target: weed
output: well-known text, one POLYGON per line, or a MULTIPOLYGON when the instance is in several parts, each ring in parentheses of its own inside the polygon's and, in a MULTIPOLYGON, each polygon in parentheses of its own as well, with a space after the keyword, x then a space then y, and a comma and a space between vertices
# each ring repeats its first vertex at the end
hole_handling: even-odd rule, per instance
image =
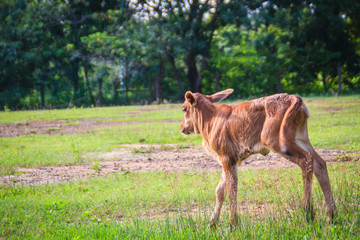
POLYGON ((83 155, 81 150, 79 148, 77 144, 75 143, 71 143, 71 144, 73 155, 75 162, 80 163, 84 162, 84 160, 82 156, 83 155))
POLYGON ((161 145, 163 146, 160 146, 159 150, 162 151, 166 151, 176 149, 174 147, 166 145, 161 145))
POLYGON ((183 145, 181 144, 176 147, 179 149, 186 149, 191 147, 187 145, 183 145))
POLYGON ((51 128, 45 129, 45 131, 58 131, 62 129, 60 128, 55 127, 51 128))
POLYGON ((5 105, 4 107, 4 111, 7 112, 11 112, 11 110, 12 109, 8 108, 9 107, 5 105))
POLYGON ((80 122, 78 121, 72 121, 68 120, 64 123, 67 125, 80 125, 80 122))
POLYGON ((28 126, 30 122, 27 120, 21 120, 23 121, 14 122, 15 125, 21 125, 19 126, 23 125, 28 126))
POLYGON ((16 175, 17 173, 16 169, 14 167, 2 168, 0 166, 0 176, 5 175, 16 175))
POLYGON ((337 156, 333 159, 336 161, 341 162, 347 162, 352 160, 352 157, 351 157, 346 154, 341 154, 337 156))
POLYGON ((129 169, 121 168, 121 174, 126 175, 131 173, 131 171, 127 170, 129 169))
POLYGON ((142 154, 145 153, 151 153, 155 150, 153 149, 155 148, 151 147, 147 149, 143 147, 139 147, 141 148, 135 148, 134 147, 133 152, 137 154, 142 153, 142 154))
POLYGON ((100 173, 101 169, 101 162, 95 159, 94 162, 95 163, 91 165, 90 168, 96 172, 98 174, 100 173))

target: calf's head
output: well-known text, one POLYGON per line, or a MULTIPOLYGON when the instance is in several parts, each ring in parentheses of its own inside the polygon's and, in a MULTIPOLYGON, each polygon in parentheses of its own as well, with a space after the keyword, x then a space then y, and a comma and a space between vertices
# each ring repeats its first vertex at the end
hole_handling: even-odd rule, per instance
POLYGON ((209 112, 211 108, 215 107, 212 104, 220 101, 224 99, 233 92, 233 89, 229 89, 222 91, 209 96, 210 95, 204 95, 200 93, 194 93, 187 91, 185 95, 185 100, 182 106, 182 110, 184 113, 184 119, 182 124, 179 131, 185 134, 189 134, 193 133, 198 134, 200 133, 198 121, 201 116, 198 114, 203 114, 209 112))

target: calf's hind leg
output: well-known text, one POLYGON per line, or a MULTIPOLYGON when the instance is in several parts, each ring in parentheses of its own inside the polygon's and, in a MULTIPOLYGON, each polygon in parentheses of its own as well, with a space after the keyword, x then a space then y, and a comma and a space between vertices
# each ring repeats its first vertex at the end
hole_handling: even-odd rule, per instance
POLYGON ((318 181, 320 185, 325 198, 326 203, 328 211, 328 222, 332 222, 336 208, 331 189, 326 163, 316 152, 312 146, 309 140, 306 123, 301 130, 300 130, 296 136, 296 141, 298 145, 304 150, 306 150, 306 153, 311 156, 313 165, 313 170, 318 181))
POLYGON ((331 189, 326 163, 316 152, 311 145, 309 141, 303 141, 302 148, 298 146, 291 148, 290 152, 294 156, 290 156, 284 153, 283 156, 293 162, 298 164, 302 170, 304 189, 304 206, 308 213, 310 209, 311 217, 313 217, 313 213, 311 201, 311 192, 312 188, 311 185, 312 177, 313 173, 314 173, 320 185, 326 202, 328 213, 328 222, 332 222, 336 211, 336 208, 331 189), (307 157, 302 157, 298 158, 295 156, 300 156, 303 155, 307 157), (303 148, 307 150, 308 151, 304 151, 303 148))
POLYGON ((326 203, 328 211, 328 222, 332 222, 336 212, 336 206, 333 197, 330 184, 326 163, 315 151, 316 150, 312 149, 312 156, 313 154, 315 160, 314 163, 314 171, 316 178, 317 178, 322 190, 326 203))
POLYGON ((287 149, 286 153, 280 154, 287 159, 297 164, 301 168, 303 181, 303 188, 304 186, 303 195, 303 206, 305 210, 308 220, 309 220, 314 218, 314 214, 311 197, 312 191, 312 182, 314 170, 314 160, 313 156, 309 152, 305 151, 300 147, 296 144, 291 144, 287 149))

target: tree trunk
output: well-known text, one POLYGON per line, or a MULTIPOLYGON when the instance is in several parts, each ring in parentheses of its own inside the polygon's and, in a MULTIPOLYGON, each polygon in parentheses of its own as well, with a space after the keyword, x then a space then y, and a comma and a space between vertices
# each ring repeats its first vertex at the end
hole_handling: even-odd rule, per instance
POLYGON ((129 98, 128 94, 129 90, 128 82, 129 74, 129 66, 128 61, 125 61, 125 75, 123 79, 123 89, 124 90, 122 91, 125 91, 125 95, 124 96, 124 92, 123 92, 123 101, 124 99, 126 104, 127 103, 129 102, 129 98))
POLYGON ((79 80, 78 71, 79 69, 78 62, 75 62, 73 66, 72 67, 71 71, 72 71, 71 75, 72 75, 73 88, 74 94, 74 101, 76 101, 78 97, 78 92, 79 80))
POLYGON ((45 86, 43 78, 40 84, 40 88, 41 102, 41 109, 44 109, 45 107, 45 95, 44 97, 45 93, 45 86))
POLYGON ((95 100, 93 95, 92 92, 90 85, 88 74, 88 69, 87 62, 83 61, 83 65, 85 78, 86 83, 87 91, 89 95, 90 99, 92 105, 95 105, 95 100))
POLYGON ((282 81, 281 83, 282 79, 282 76, 281 71, 279 71, 278 76, 278 93, 281 93, 282 91, 282 81))
POLYGON ((219 76, 220 78, 219 74, 219 71, 220 70, 216 69, 215 76, 215 92, 219 92, 219 76))
POLYGON ((200 85, 198 83, 198 72, 196 64, 196 55, 189 53, 187 56, 185 63, 187 67, 188 70, 187 75, 188 82, 192 92, 201 92, 200 88, 199 90, 200 85))
POLYGON ((179 71, 178 70, 176 66, 174 56, 170 53, 166 53, 167 56, 169 60, 172 67, 173 71, 175 75, 175 78, 177 82, 178 88, 178 99, 182 99, 185 93, 185 88, 183 83, 180 77, 179 71))
POLYGON ((129 104, 129 87, 126 83, 125 85, 125 91, 124 89, 125 93, 125 104, 129 104))
POLYGON ((196 89, 198 89, 198 92, 201 92, 201 84, 202 74, 206 66, 206 58, 203 56, 201 56, 201 64, 199 72, 198 70, 198 75, 196 81, 196 89))
POLYGON ((116 104, 118 100, 118 96, 119 92, 118 93, 118 88, 120 84, 119 82, 114 81, 113 84, 113 103, 116 104))
POLYGON ((120 81, 122 92, 122 99, 125 104, 127 101, 127 94, 125 98, 125 92, 128 74, 128 61, 127 61, 124 56, 121 61, 121 67, 122 75, 121 73, 122 79, 120 81))
POLYGON ((337 65, 338 75, 338 90, 337 94, 340 95, 342 90, 342 82, 341 69, 341 65, 340 60, 337 65))
POLYGON ((98 99, 97 106, 101 106, 102 104, 102 79, 100 79, 102 78, 98 79, 98 99))
POLYGON ((164 67, 161 56, 160 55, 159 62, 159 71, 157 75, 155 80, 155 84, 156 100, 159 105, 161 102, 161 82, 163 78, 164 72, 164 67))
POLYGON ((159 78, 161 77, 157 76, 156 75, 155 82, 155 90, 156 100, 157 104, 160 104, 160 80, 159 78))
POLYGON ((329 88, 328 90, 326 79, 328 78, 324 77, 323 76, 322 81, 325 93, 329 93, 328 92, 329 88))

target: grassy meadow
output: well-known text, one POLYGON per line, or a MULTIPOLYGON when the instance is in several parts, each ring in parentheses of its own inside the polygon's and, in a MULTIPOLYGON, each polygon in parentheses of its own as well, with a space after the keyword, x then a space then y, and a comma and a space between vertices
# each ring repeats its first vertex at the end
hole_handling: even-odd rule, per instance
MULTIPOLYGON (((297 168, 291 169, 251 170, 239 172, 239 184, 238 197, 240 222, 236 231, 229 231, 227 201, 224 205, 218 229, 210 229, 208 223, 215 200, 215 189, 221 173, 192 172, 168 173, 153 172, 141 173, 123 171, 103 177, 96 177, 86 180, 62 184, 48 184, 35 186, 7 185, 0 185, 0 239, 180 239, 357 239, 360 234, 360 162, 328 164, 329 174, 338 210, 338 215, 333 224, 326 224, 326 212, 323 195, 315 179, 313 197, 316 214, 314 221, 307 222, 301 207, 302 191, 301 171, 297 168)), ((173 144, 193 146, 200 146, 202 139, 198 136, 185 136, 179 133, 182 112, 180 105, 161 105, 159 106, 141 106, 35 111, 0 112, 0 124, 15 123, 28 120, 33 121, 72 120, 86 118, 97 118, 101 121, 112 121, 127 122, 129 124, 98 129, 89 133, 48 135, 32 134, 27 136, 0 138, 0 174, 16 173, 16 166, 35 167, 62 164, 80 164, 94 159, 86 157, 88 153, 113 151, 125 144, 138 144, 140 139, 145 140, 142 144, 173 144)), ((316 148, 335 149, 349 152, 358 158, 360 147, 360 96, 333 98, 316 98, 306 99, 311 115, 308 123, 311 142, 316 148)))

